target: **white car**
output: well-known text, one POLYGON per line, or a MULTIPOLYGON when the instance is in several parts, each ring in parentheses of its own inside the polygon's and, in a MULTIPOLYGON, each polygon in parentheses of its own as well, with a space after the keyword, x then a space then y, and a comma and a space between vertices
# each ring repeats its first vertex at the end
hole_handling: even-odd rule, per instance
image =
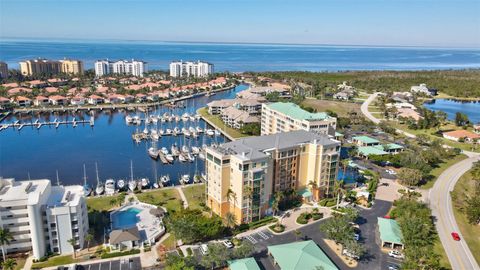
POLYGON ((392 264, 388 266, 388 270, 400 270, 400 267, 398 265, 392 264))
POLYGON ((404 257, 405 256, 401 253, 395 250, 392 250, 387 254, 391 257, 399 259, 403 259, 404 257))
POLYGON ((361 240, 360 239, 360 234, 356 233, 354 235, 354 239, 357 241, 361 240))
POLYGON ((225 240, 221 241, 223 244, 224 245, 228 248, 229 248, 229 249, 234 247, 233 243, 229 240, 225 240))
POLYGON ((396 175, 397 174, 394 170, 388 169, 387 168, 386 172, 391 175, 396 175))
POLYGON ((349 250, 345 249, 342 252, 342 254, 348 257, 352 258, 356 260, 359 260, 360 258, 360 257, 350 252, 349 250))
POLYGON ((202 244, 200 247, 200 250, 203 255, 207 255, 208 253, 208 246, 206 244, 202 244))

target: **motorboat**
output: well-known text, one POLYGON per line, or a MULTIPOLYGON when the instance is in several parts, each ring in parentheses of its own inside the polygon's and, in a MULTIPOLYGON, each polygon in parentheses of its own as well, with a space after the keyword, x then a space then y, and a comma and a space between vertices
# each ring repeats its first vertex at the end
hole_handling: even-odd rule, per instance
POLYGON ((100 182, 98 182, 95 190, 96 195, 100 195, 103 194, 104 190, 104 187, 102 183, 100 182))
POLYGON ((181 131, 178 127, 175 127, 174 129, 174 133, 175 131, 178 135, 181 131))
POLYGON ((132 124, 139 125, 141 124, 141 120, 139 116, 137 115, 135 116, 133 116, 132 119, 132 124))
POLYGON ((205 160, 205 156, 203 152, 204 151, 200 152, 199 152, 198 156, 201 160, 205 160))
POLYGON ((190 181, 190 175, 186 174, 184 176, 183 174, 179 180, 180 183, 183 184, 188 184, 190 181))
POLYGON ((179 155, 178 157, 180 162, 186 162, 186 158, 182 155, 179 155))
POLYGON ((171 147, 171 153, 173 156, 177 156, 179 155, 179 151, 177 146, 175 145, 177 144, 173 144, 171 147))
POLYGON ((194 122, 195 121, 195 117, 193 115, 189 115, 191 116, 189 117, 190 121, 194 122))
POLYGON ((162 154, 167 155, 169 154, 168 149, 166 147, 162 147, 160 151, 161 151, 162 154))
POLYGON ((129 190, 133 192, 136 188, 137 186, 137 182, 135 180, 131 180, 128 182, 128 186, 129 190))
POLYGON ((142 178, 141 180, 141 184, 142 188, 146 188, 148 187, 150 182, 148 178, 142 178))
POLYGON ((167 127, 165 134, 169 135, 170 134, 172 133, 172 130, 168 128, 167 127))
POLYGON ((201 119, 201 115, 200 114, 196 114, 195 116, 196 120, 200 120, 201 119))
POLYGON ((143 131, 144 134, 149 134, 149 131, 147 127, 145 127, 143 131))
POLYGON ((160 187, 157 181, 156 180, 153 184, 153 188, 158 189, 160 187))
POLYGON ((193 178, 194 183, 200 183, 201 181, 202 180, 200 175, 196 174, 195 174, 193 178))
POLYGON ((169 175, 165 175, 161 177, 161 184, 164 186, 166 186, 168 183, 169 185, 170 179, 169 175))
POLYGON ((175 117, 175 121, 178 122, 180 121, 180 118, 177 114, 175 117))
POLYGON ((187 145, 183 145, 182 148, 182 152, 185 153, 189 153, 190 151, 187 145))
POLYGON ((165 130, 161 129, 159 131, 159 136, 160 136, 164 135, 164 131, 165 130))
POLYGON ((115 181, 112 179, 107 179, 105 183, 105 194, 108 195, 113 195, 115 192, 115 181))
POLYGON ((125 117, 125 120, 127 125, 135 123, 134 122, 134 118, 132 116, 128 115, 125 117))
POLYGON ((190 119, 190 115, 188 113, 184 113, 182 116, 182 121, 188 121, 190 119))
POLYGON ((220 136, 221 134, 221 132, 217 130, 214 130, 215 137, 216 136, 220 136))
POLYGON ((212 129, 208 129, 207 128, 206 133, 208 136, 213 136, 215 134, 213 130, 212 129))
POLYGON ((123 190, 125 187, 125 180, 121 179, 120 178, 117 182, 117 187, 120 189, 118 190, 123 190))
POLYGON ((192 149, 191 150, 192 154, 196 155, 199 154, 200 150, 197 146, 192 146, 192 149))
POLYGON ((174 156, 170 154, 168 154, 165 156, 166 160, 170 163, 173 163, 174 161, 174 156))
POLYGON ((185 137, 190 137, 191 135, 190 131, 186 129, 185 130, 183 133, 185 137))
POLYGON ((196 130, 198 133, 202 133, 203 131, 204 130, 200 127, 198 126, 197 125, 196 130))
POLYGON ((193 134, 194 132, 195 134, 196 130, 194 127, 190 127, 189 130, 189 132, 193 134))
POLYGON ((188 161, 193 162, 195 159, 195 157, 190 153, 185 154, 187 155, 187 157, 188 161))
POLYGON ((148 153, 151 158, 155 160, 157 160, 159 158, 159 154, 157 149, 155 147, 151 147, 148 149, 148 153))

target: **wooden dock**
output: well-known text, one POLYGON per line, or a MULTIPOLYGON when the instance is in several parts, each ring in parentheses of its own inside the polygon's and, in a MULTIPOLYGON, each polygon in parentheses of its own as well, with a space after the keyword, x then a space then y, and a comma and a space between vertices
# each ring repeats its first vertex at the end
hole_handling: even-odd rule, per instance
POLYGON ((57 118, 53 121, 46 122, 41 122, 37 119, 36 121, 32 122, 25 123, 18 120, 12 123, 0 125, 0 131, 10 128, 13 128, 19 130, 23 129, 25 127, 34 127, 38 129, 39 129, 43 126, 53 126, 57 128, 61 125, 71 125, 75 127, 80 124, 87 124, 93 127, 94 125, 94 118, 92 117, 91 116, 89 120, 76 120, 74 117, 72 120, 60 121, 57 118))

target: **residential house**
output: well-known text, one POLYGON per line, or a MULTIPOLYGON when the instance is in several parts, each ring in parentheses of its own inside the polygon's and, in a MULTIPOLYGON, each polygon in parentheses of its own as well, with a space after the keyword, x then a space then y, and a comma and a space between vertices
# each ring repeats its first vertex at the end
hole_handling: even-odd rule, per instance
POLYGON ((359 146, 370 146, 379 145, 380 143, 381 142, 376 139, 372 138, 368 136, 355 136, 351 139, 353 143, 358 145, 359 146))
POLYGON ((456 131, 445 132, 443 133, 443 137, 450 140, 455 141, 460 141, 471 142, 480 141, 480 135, 466 130, 454 130, 456 131))
POLYGON ((49 102, 53 105, 60 106, 67 105, 68 103, 68 99, 65 97, 58 95, 54 95, 49 97, 49 102))
POLYGON ((86 97, 85 99, 82 95, 78 95, 76 96, 72 98, 71 97, 70 103, 73 105, 80 106, 85 104, 86 102, 86 97))
POLYGON ((401 109, 397 109, 397 118, 410 118, 415 120, 416 121, 420 120, 422 117, 418 112, 412 109, 408 108, 399 108, 401 109))
POLYGON ((89 104, 94 105, 101 104, 105 102, 103 97, 93 94, 94 95, 89 96, 88 101, 89 104))
POLYGON ((22 107, 26 107, 30 106, 32 102, 31 99, 28 98, 23 96, 18 96, 14 98, 13 101, 17 106, 22 107))
POLYGON ((432 96, 437 94, 437 90, 435 89, 431 89, 427 88, 426 84, 424 83, 421 84, 417 86, 412 86, 411 88, 411 92, 415 93, 424 94, 428 96, 432 96))
POLYGON ((48 106, 50 103, 49 98, 48 98, 44 96, 37 96, 34 101, 34 105, 37 106, 48 106))
POLYGON ((125 229, 119 229, 111 231, 109 235, 109 243, 112 248, 112 249, 119 250, 123 250, 125 249, 129 250, 140 245, 140 240, 141 240, 139 231, 137 227, 138 226, 133 226, 133 227, 125 229))

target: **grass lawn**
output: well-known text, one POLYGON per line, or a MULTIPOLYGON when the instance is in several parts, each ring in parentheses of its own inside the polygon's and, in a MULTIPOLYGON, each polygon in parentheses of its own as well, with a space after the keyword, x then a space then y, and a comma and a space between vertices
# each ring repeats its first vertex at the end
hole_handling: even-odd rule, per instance
POLYGON ((452 269, 447 256, 441 242, 440 241, 440 240, 437 236, 436 242, 435 240, 434 246, 433 248, 436 254, 440 255, 439 261, 442 268, 443 269, 452 269))
POLYGON ((26 259, 28 258, 15 258, 17 264, 15 268, 13 269, 16 270, 22 270, 26 262, 26 259))
POLYGON ((480 263, 480 225, 473 225, 469 224, 465 215, 462 211, 467 196, 472 195, 475 191, 474 186, 474 182, 469 172, 468 172, 462 176, 456 184, 452 193, 452 199, 454 214, 458 225, 460 230, 463 237, 470 249, 477 262, 480 263))
POLYGON ((170 188, 166 189, 162 189, 145 192, 136 195, 138 199, 142 202, 159 206, 167 207, 167 211, 177 211, 181 209, 182 205, 181 198, 176 189, 174 188, 170 188))
POLYGON ((197 185, 187 186, 182 188, 185 196, 188 202, 189 208, 194 209, 198 209, 202 210, 202 208, 200 205, 201 202, 205 202, 205 185, 203 184, 199 184, 201 185, 197 185))
POLYGON ((73 263, 78 262, 81 260, 79 259, 73 259, 72 255, 66 255, 64 256, 55 256, 50 258, 46 261, 44 262, 34 263, 33 265, 33 269, 38 269, 55 266, 72 264, 73 263))
POLYGON ((315 109, 320 112, 323 112, 328 110, 332 111, 336 113, 340 116, 344 117, 348 116, 349 112, 353 111, 360 115, 361 113, 360 108, 360 104, 351 102, 347 102, 327 100, 322 100, 306 98, 302 103, 302 105, 311 107, 315 109))
POLYGON ((171 233, 170 236, 163 241, 162 243, 168 250, 172 250, 175 249, 175 244, 174 240, 175 240, 173 235, 171 233))
POLYGON ((430 173, 431 177, 432 175, 432 180, 429 181, 419 188, 426 189, 432 188, 436 180, 442 172, 443 172, 449 167, 456 163, 461 161, 467 158, 467 156, 460 154, 451 159, 450 159, 445 162, 439 164, 439 167, 433 169, 430 173))
POLYGON ((115 199, 119 196, 117 195, 112 195, 114 196, 93 197, 91 197, 87 198, 86 202, 88 207, 92 210, 96 210, 100 212, 105 211, 107 211, 114 207, 110 203, 111 199, 115 199))
POLYGON ((221 119, 220 116, 216 115, 211 115, 208 113, 208 109, 205 107, 198 110, 198 113, 203 117, 211 122, 215 125, 220 129, 225 132, 229 135, 234 138, 248 137, 250 135, 244 134, 242 134, 239 130, 232 128, 229 127, 224 124, 221 119))

